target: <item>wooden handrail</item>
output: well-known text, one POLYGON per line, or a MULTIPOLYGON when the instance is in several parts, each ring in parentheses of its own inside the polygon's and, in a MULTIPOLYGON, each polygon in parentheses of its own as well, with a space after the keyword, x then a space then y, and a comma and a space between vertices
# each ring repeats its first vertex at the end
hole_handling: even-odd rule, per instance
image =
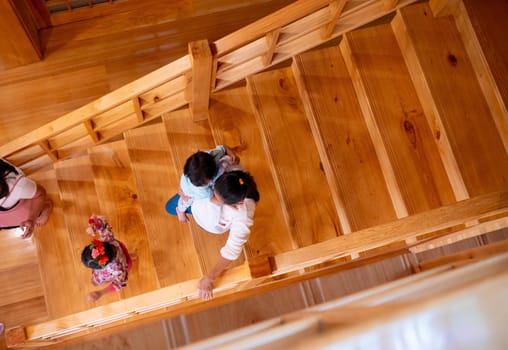
POLYGON ((508 192, 501 192, 479 196, 410 216, 388 223, 358 231, 353 234, 340 236, 336 238, 280 254, 273 257, 275 268, 273 274, 281 274, 293 271, 298 268, 302 268, 344 257, 358 252, 381 247, 433 232, 438 231, 474 220, 502 213, 508 215, 508 192))
MULTIPOLYGON (((299 0, 278 11, 216 41, 211 44, 213 64, 211 78, 208 69, 193 66, 193 60, 187 55, 145 76, 119 88, 98 99, 20 137, 0 146, 0 157, 7 159, 27 172, 31 173, 56 161, 81 153, 89 147, 118 136, 127 130, 140 125, 161 115, 189 104, 192 97, 186 96, 186 91, 194 91, 188 86, 197 80, 192 74, 206 74, 202 81, 208 81, 212 78, 210 92, 218 91, 251 75, 291 58, 295 55, 324 43, 411 3, 418 0, 401 0, 392 7, 387 7, 384 0, 349 0, 339 6, 336 1, 326 0, 299 0), (323 28, 327 29, 324 37, 323 28)), ((199 90, 194 90, 201 92, 197 96, 201 99, 207 95, 199 90)), ((207 102, 199 101, 198 106, 204 106, 207 102)))

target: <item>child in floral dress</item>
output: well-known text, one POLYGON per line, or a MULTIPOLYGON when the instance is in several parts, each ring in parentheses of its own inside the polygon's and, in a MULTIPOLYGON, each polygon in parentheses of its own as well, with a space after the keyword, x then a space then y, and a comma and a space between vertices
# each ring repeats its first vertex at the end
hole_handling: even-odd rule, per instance
POLYGON ((90 235, 98 237, 83 249, 81 259, 84 265, 92 269, 92 284, 96 286, 101 286, 106 285, 105 288, 91 292, 88 296, 88 301, 92 302, 97 300, 104 295, 110 292, 115 292, 127 286, 128 274, 132 264, 132 260, 127 249, 123 243, 115 239, 110 225, 109 225, 105 216, 92 215, 88 221, 89 226, 86 231, 90 235))

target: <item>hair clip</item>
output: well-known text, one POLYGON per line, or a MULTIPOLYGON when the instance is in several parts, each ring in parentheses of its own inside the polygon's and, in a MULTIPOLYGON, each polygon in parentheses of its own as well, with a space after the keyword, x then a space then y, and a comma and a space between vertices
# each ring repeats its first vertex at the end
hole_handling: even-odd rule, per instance
POLYGON ((241 178, 239 178, 239 182, 241 186, 242 185, 244 184, 244 180, 241 178))

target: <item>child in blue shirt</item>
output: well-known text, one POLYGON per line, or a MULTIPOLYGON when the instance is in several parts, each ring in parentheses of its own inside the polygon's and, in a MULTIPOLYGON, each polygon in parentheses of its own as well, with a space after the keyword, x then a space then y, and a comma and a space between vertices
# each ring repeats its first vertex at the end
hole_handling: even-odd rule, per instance
POLYGON ((191 213, 190 208, 194 200, 211 198, 213 194, 213 185, 216 179, 226 171, 236 170, 239 169, 239 159, 233 150, 223 145, 219 145, 212 149, 205 151, 199 151, 193 154, 186 160, 183 173, 180 179, 180 188, 178 194, 171 198, 166 204, 166 211, 172 215, 177 215, 180 222, 185 223, 189 221, 187 214, 191 213))

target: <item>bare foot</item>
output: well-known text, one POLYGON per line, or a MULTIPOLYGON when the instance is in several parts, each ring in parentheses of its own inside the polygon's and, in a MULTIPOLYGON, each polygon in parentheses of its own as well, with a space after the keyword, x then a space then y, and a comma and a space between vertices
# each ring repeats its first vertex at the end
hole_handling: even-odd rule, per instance
POLYGON ((53 207, 53 202, 50 200, 45 200, 45 205, 43 209, 40 214, 35 221, 36 226, 42 226, 46 224, 52 211, 53 207))
POLYGON ((179 220, 181 223, 185 223, 189 222, 189 220, 185 212, 182 213, 178 208, 176 208, 176 212, 179 220))

